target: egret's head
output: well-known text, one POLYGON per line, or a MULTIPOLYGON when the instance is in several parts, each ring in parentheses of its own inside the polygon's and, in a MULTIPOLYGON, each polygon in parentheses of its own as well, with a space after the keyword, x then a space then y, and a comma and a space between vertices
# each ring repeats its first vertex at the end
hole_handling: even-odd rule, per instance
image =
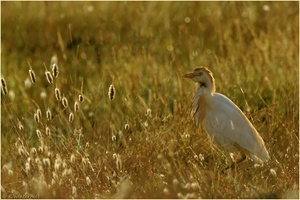
POLYGON ((212 73, 208 68, 204 67, 198 67, 191 73, 189 73, 182 76, 184 78, 189 78, 193 80, 195 82, 199 83, 200 87, 205 87, 212 90, 213 93, 215 90, 215 81, 212 73))

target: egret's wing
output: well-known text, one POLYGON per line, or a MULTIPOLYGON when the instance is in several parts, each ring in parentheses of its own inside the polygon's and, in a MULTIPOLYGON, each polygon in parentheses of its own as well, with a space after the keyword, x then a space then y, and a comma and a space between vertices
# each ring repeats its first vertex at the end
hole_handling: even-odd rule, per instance
POLYGON ((225 96, 216 92, 212 97, 212 103, 210 109, 207 110, 205 124, 204 124, 207 131, 213 134, 218 143, 225 145, 230 143, 235 145, 236 144, 243 150, 249 152, 251 158, 255 161, 257 161, 256 157, 266 162, 269 158, 268 152, 266 151, 264 143, 262 139, 256 130, 251 123, 239 108, 229 99, 225 96))

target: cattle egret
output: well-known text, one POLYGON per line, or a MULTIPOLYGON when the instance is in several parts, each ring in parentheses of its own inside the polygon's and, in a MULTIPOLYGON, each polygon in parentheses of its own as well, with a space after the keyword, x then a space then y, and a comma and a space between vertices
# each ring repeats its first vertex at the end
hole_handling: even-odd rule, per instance
POLYGON ((192 112, 194 120, 197 125, 201 124, 208 134, 213 142, 214 142, 222 149, 231 152, 241 152, 243 156, 237 163, 243 161, 247 156, 256 163, 261 163, 269 161, 269 155, 263 140, 257 131, 241 110, 227 97, 219 93, 215 93, 215 81, 212 73, 207 67, 198 67, 191 73, 183 75, 183 78, 190 78, 195 82, 199 83, 199 86, 194 97, 192 112))

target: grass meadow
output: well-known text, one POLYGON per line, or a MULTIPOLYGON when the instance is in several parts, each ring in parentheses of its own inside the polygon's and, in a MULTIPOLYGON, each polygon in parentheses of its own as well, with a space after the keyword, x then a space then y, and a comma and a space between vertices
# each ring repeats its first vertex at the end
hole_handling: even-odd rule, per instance
POLYGON ((1 198, 299 198, 299 19, 299 2, 16 2, 1 2, 1 198), (197 85, 181 76, 197 66, 207 66, 214 74, 216 81, 216 90, 232 99, 244 112, 264 139, 271 158, 265 166, 257 166, 249 159, 222 175, 221 170, 240 156, 218 150, 201 128, 194 125, 190 114, 193 96, 197 85), (58 63, 53 74, 52 63, 58 63))

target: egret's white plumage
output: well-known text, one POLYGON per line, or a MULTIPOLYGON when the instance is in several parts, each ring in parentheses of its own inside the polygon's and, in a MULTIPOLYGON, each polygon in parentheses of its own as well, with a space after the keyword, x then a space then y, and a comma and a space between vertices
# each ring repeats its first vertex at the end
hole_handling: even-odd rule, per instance
POLYGON ((215 92, 215 82, 211 71, 205 67, 198 67, 191 73, 183 75, 184 78, 190 78, 195 82, 199 83, 199 87, 196 92, 194 99, 192 112, 196 124, 201 125, 206 131, 212 140, 216 143, 223 149, 232 152, 240 151, 250 157, 255 163, 267 162, 269 158, 269 155, 267 151, 263 140, 254 127, 244 114, 230 99, 223 95, 215 92))

